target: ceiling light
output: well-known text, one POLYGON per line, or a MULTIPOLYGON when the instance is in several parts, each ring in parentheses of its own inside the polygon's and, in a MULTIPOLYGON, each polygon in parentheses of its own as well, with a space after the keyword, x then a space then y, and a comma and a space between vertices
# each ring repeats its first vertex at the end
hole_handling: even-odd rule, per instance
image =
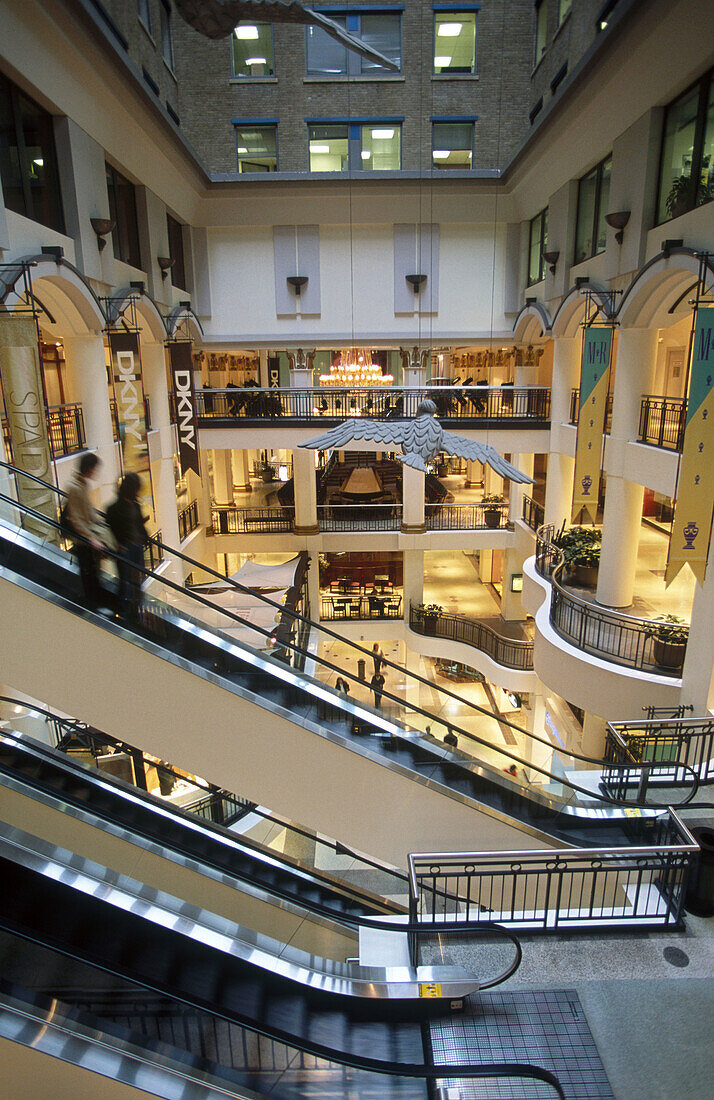
POLYGON ((367 150, 362 150, 361 153, 361 159, 364 160, 369 160, 371 157, 371 152, 367 150))
POLYGON ((246 26, 239 26, 235 28, 235 34, 238 39, 243 40, 257 40, 259 37, 258 27, 254 25, 248 25, 246 26))
POLYGON ((330 154, 330 146, 328 145, 319 144, 311 143, 310 148, 311 153, 326 154, 330 154))
POLYGON ((452 60, 452 56, 434 56, 434 68, 441 68, 448 67, 452 60))
POLYGON ((247 147, 238 147, 238 151, 237 149, 238 154, 246 154, 249 152, 248 151, 247 147))
POLYGON ((248 65, 259 65, 266 64, 266 58, 262 57, 255 57, 251 58, 247 58, 245 64, 248 65))
POLYGON ((43 167, 44 165, 44 161, 42 157, 38 157, 33 160, 33 164, 37 165, 39 167, 43 167))
POLYGON ((433 158, 436 160, 444 160, 449 158, 450 152, 449 150, 433 150, 433 158))
POLYGON ((440 25, 437 31, 437 36, 448 37, 457 37, 460 33, 462 29, 462 23, 455 22, 453 23, 445 23, 440 25))
POLYGON ((394 137, 394 129, 393 128, 389 129, 371 129, 371 135, 373 139, 390 139, 394 137))

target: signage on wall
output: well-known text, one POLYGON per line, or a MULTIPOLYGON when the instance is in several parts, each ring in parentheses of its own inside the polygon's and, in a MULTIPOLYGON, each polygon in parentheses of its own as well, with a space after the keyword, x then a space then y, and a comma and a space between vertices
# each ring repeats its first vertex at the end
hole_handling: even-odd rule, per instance
POLYGON ((170 341, 168 345, 176 407, 177 427, 179 450, 179 458, 182 477, 189 468, 199 475, 200 471, 198 440, 198 422, 193 369, 192 346, 189 341, 170 341))
POLYGON ((270 356, 268 359, 268 384, 270 388, 280 388, 280 361, 279 356, 270 356))
POLYGON ((684 440, 678 475, 675 506, 664 585, 669 585, 685 564, 689 565, 700 584, 704 583, 714 508, 714 479, 711 472, 714 459, 714 307, 699 307, 696 313, 684 440))
POLYGON ((112 377, 117 413, 123 472, 136 472, 141 477, 141 487, 138 499, 144 511, 148 511, 151 527, 155 526, 154 511, 143 386, 138 333, 109 331, 109 342, 112 364, 112 377))
POLYGON ((585 328, 583 337, 577 437, 572 514, 574 522, 582 511, 582 522, 595 523, 597 508, 601 466, 602 444, 605 421, 613 330, 611 326, 585 328))
MULTIPOLYGON (((2 313, 0 317, 0 373, 11 442, 14 465, 47 482, 53 482, 52 460, 49 442, 35 318, 30 315, 2 313)), ((19 502, 54 520, 58 519, 54 493, 28 478, 17 477, 17 490, 19 502)), ((24 518, 26 528, 46 539, 58 542, 58 534, 40 520, 35 520, 29 515, 24 518)))

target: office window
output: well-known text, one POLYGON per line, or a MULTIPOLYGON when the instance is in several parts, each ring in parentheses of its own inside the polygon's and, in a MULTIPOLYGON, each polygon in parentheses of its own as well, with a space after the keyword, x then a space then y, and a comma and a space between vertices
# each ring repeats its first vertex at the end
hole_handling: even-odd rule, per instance
POLYGON ((171 32, 171 7, 167 0, 160 0, 159 8, 162 56, 169 68, 173 69, 173 54, 171 32))
POLYGON ((432 164, 435 169, 470 169, 472 165, 474 136, 474 125, 472 121, 441 121, 432 123, 432 164))
POLYGON ((115 258, 137 268, 141 268, 137 212, 134 185, 110 165, 106 164, 106 175, 109 204, 109 216, 115 223, 112 232, 113 249, 115 258))
POLYGON ((0 73, 0 173, 5 203, 8 209, 60 232, 64 232, 64 226, 55 147, 52 116, 35 103, 0 73))
MULTIPOLYGON (((348 50, 319 27, 307 26, 306 31, 306 71, 308 76, 335 77, 385 74, 390 72, 381 66, 348 50)), ((338 16, 333 9, 324 9, 333 21, 378 50, 401 68, 401 12, 347 12, 338 16)))
POLYGON ((572 0, 558 0, 558 27, 562 24, 566 17, 570 13, 572 6, 572 0))
POLYGON ((173 286, 187 291, 186 281, 183 241, 183 226, 167 212, 167 227, 169 250, 169 257, 174 261, 170 271, 170 279, 173 286))
POLYGON ((137 0, 137 13, 138 17, 143 24, 147 31, 151 32, 151 22, 150 5, 149 0, 137 0))
POLYGON ((545 262, 543 258, 543 252, 547 250, 548 208, 545 208, 530 221, 529 245, 528 278, 528 286, 539 282, 545 277, 545 262))
POLYGON ((475 73, 476 59, 476 11, 434 11, 434 52, 433 65, 434 73, 451 75, 475 73))
POLYGON ((574 263, 578 263, 604 251, 606 246, 606 227, 605 216, 608 210, 612 157, 610 156, 579 181, 576 233, 576 242, 574 263))
POLYGON ((357 167, 366 170, 378 171, 383 170, 399 170, 401 166, 401 124, 369 124, 361 126, 361 134, 360 163, 357 167))
POLYGON ((235 29, 231 38, 232 60, 232 72, 234 77, 271 77, 275 75, 272 25, 268 23, 255 23, 241 22, 235 29))
POLYGON ((535 48, 534 65, 538 65, 546 50, 547 46, 547 0, 541 0, 536 4, 535 13, 536 22, 535 39, 535 48))
POLYGON ((326 125, 309 125, 309 163, 311 172, 336 172, 347 171, 349 164, 349 128, 347 124, 330 124, 326 125))
POLYGON ((237 124, 235 130, 237 157, 237 168, 239 173, 269 172, 277 170, 277 128, 275 124, 264 125, 258 124, 237 124))
POLYGON ((401 166, 401 123, 389 122, 377 122, 363 123, 354 122, 349 123, 317 123, 309 125, 308 132, 310 172, 340 172, 350 170, 374 171, 399 170, 401 166))
POLYGON ((711 72, 669 106, 665 116, 659 182, 658 223, 680 215, 714 198, 714 74, 711 72))

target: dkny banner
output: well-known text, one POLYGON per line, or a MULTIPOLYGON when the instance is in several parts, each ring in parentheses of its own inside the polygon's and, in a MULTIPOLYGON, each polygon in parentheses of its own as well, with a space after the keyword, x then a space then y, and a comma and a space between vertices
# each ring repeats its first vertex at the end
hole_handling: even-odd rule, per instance
POLYGON ((714 462, 714 308, 699 307, 696 316, 683 448, 678 477, 675 508, 664 585, 669 585, 685 564, 689 564, 700 584, 704 582, 711 534, 714 505, 714 477, 711 472, 714 462))
POLYGON ((183 476, 189 468, 200 476, 198 442, 198 423, 193 370, 192 345, 189 341, 172 341, 168 345, 176 407, 180 465, 183 476))
POLYGON ((268 356, 268 384, 270 388, 280 388, 280 360, 279 356, 268 356))
POLYGON ((605 421, 613 330, 611 327, 592 327, 584 330, 582 357, 572 516, 575 522, 582 508, 584 522, 595 524, 601 468, 602 445, 605 421))
POLYGON ((136 472, 141 478, 141 489, 139 500, 145 514, 149 511, 150 529, 155 526, 154 511, 143 385, 139 349, 139 335, 135 332, 125 332, 109 331, 109 341, 112 363, 112 372, 123 467, 124 472, 136 472))
MULTIPOLYGON (((35 319, 31 316, 0 312, 0 369, 14 465, 49 483, 53 482, 52 460, 49 442, 35 319)), ((57 520, 56 495, 31 480, 17 475, 17 494, 19 502, 39 512, 53 520, 57 520)), ((59 533, 42 522, 26 516, 23 523, 26 529, 54 542, 59 542, 59 533)))

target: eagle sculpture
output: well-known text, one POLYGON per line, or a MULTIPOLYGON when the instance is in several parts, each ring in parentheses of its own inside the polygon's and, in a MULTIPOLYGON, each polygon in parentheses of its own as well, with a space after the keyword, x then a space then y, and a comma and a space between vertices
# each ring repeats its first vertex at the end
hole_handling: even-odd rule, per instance
MULTIPOLYGON (((363 41, 348 32, 325 14, 306 8, 296 0, 175 0, 175 7, 182 18, 194 29, 208 38, 219 39, 229 36, 241 20, 251 20, 269 23, 310 24, 320 27, 328 34, 353 51, 388 70, 399 71, 399 66, 363 41)), ((336 9, 337 15, 343 9, 336 9)))
POLYGON ((440 453, 466 458, 489 466, 501 476, 518 483, 532 483, 533 479, 520 471, 505 459, 490 445, 470 440, 451 432, 445 432, 436 418, 437 407, 432 400, 424 400, 418 407, 416 417, 407 421, 377 421, 369 419, 351 418, 299 446, 316 450, 339 449, 351 440, 363 440, 401 449, 400 462, 426 473, 425 461, 431 461, 440 453))

